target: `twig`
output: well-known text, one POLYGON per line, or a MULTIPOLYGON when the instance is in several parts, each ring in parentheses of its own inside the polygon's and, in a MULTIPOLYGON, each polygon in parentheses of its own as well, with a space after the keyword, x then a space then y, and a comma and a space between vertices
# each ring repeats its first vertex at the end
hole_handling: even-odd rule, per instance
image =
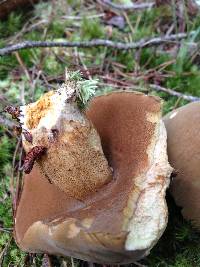
POLYGON ((156 91, 161 91, 169 94, 173 96, 179 97, 183 99, 191 102, 200 101, 200 97, 190 96, 192 95, 186 95, 182 93, 175 91, 171 89, 165 88, 158 85, 152 84, 150 84, 150 88, 156 91))
POLYGON ((80 61, 87 76, 91 81, 92 79, 92 78, 88 69, 85 63, 84 62, 84 61, 80 53, 77 51, 80 61))
POLYGON ((111 83, 99 82, 98 85, 104 88, 107 87, 109 87, 119 89, 130 90, 144 92, 148 92, 148 89, 146 88, 133 85, 128 86, 124 86, 111 83))
POLYGON ((0 232, 11 233, 13 229, 14 228, 6 228, 0 227, 0 232))
POLYGON ((109 40, 99 39, 88 41, 75 42, 61 41, 62 42, 56 41, 26 41, 16 44, 5 47, 1 49, 0 50, 0 56, 2 56, 10 54, 10 53, 24 49, 40 47, 78 47, 82 48, 101 47, 99 46, 114 48, 120 50, 136 49, 146 47, 159 45, 163 43, 170 42, 174 42, 179 41, 188 37, 195 34, 195 30, 191 32, 187 33, 182 33, 174 34, 166 36, 158 37, 154 37, 150 39, 141 39, 140 41, 136 42, 125 43, 121 42, 114 42, 109 40))
POLYGON ((16 58, 22 69, 28 80, 31 81, 31 78, 29 73, 25 65, 18 52, 13 53, 15 54, 16 58))
POLYGON ((48 24, 48 20, 44 19, 39 21, 34 24, 35 17, 32 18, 28 21, 26 22, 21 30, 22 31, 17 32, 16 35, 12 36, 7 39, 9 42, 11 44, 16 41, 19 37, 23 36, 24 34, 29 32, 41 25, 44 24, 48 24), (30 25, 28 28, 29 23, 30 25))
POLYGON ((106 15, 103 13, 99 14, 96 14, 92 15, 86 14, 83 16, 62 16, 61 19, 77 20, 81 20, 85 18, 86 16, 88 20, 89 19, 93 19, 103 17, 106 15))
POLYGON ((111 0, 107 0, 101 1, 103 0, 98 0, 97 2, 102 5, 110 7, 116 9, 126 11, 139 10, 151 8, 155 6, 155 2, 144 3, 134 4, 136 3, 126 4, 116 4, 110 1, 111 0))

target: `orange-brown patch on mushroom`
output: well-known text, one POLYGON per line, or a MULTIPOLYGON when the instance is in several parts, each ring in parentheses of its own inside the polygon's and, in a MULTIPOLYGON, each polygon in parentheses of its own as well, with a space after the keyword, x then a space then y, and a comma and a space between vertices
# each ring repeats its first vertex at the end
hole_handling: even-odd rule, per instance
POLYGON ((46 93, 42 96, 40 98, 34 105, 32 104, 28 105, 26 108, 26 114, 27 118, 28 118, 26 122, 26 126, 30 129, 36 128, 39 123, 41 118, 45 116, 47 112, 51 109, 52 103, 50 98, 54 93, 55 92, 51 91, 47 93, 46 93))

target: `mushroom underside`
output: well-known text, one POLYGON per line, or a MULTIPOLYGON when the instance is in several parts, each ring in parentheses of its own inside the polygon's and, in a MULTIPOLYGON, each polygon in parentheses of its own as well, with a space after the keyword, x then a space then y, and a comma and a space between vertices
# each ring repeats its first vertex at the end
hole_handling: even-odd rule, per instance
POLYGON ((123 264, 133 262, 147 255, 164 231, 167 221, 167 209, 165 199, 165 192, 168 185, 171 168, 168 163, 166 151, 166 133, 164 125, 161 120, 161 105, 159 99, 131 92, 120 92, 94 98, 86 111, 87 117, 91 120, 100 136, 104 153, 110 165, 113 169, 113 178, 111 182, 99 189, 97 193, 83 201, 76 200, 63 192, 44 178, 36 164, 30 174, 25 176, 23 188, 15 218, 15 237, 18 244, 23 250, 31 252, 46 252, 59 255, 70 256, 85 260, 101 263, 123 264))

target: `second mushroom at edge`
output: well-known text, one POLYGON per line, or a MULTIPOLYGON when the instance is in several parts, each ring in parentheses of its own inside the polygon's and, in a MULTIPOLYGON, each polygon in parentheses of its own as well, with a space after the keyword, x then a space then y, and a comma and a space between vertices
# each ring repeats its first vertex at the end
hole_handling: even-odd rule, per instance
POLYGON ((167 131, 168 137, 167 139, 169 160, 177 175, 172 180, 170 187, 170 191, 177 205, 183 209, 181 211, 184 218, 192 223, 192 224, 199 232, 200 228, 200 102, 194 102, 174 110, 164 117, 164 121, 167 131))

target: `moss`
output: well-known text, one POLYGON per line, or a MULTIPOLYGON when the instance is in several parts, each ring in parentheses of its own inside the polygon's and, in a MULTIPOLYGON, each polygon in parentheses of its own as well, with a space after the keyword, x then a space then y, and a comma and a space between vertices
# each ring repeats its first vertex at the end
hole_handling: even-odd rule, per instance
POLYGON ((88 19, 85 17, 82 22, 81 27, 81 39, 88 40, 98 38, 104 38, 105 36, 105 27, 102 26, 99 19, 88 19))
POLYGON ((0 168, 1 166, 0 171, 3 171, 3 167, 9 162, 10 162, 12 156, 11 156, 13 145, 11 141, 8 137, 4 135, 0 139, 0 168))
POLYGON ((199 262, 200 254, 200 246, 199 241, 200 235, 192 228, 190 224, 185 221, 182 217, 180 209, 176 207, 173 200, 169 194, 167 194, 167 202, 169 210, 169 222, 165 231, 163 235, 157 244, 152 250, 151 253, 147 259, 142 261, 150 267, 161 266, 166 267, 170 266, 171 267, 175 267, 179 266, 184 267, 191 267, 195 266, 196 267, 200 266, 200 260, 199 262))
POLYGON ((10 36, 11 36, 16 33, 20 30, 23 24, 23 18, 22 13, 16 12, 12 12, 9 16, 7 20, 5 21, 0 21, 0 38, 4 38, 10 36))
POLYGON ((0 79, 4 79, 7 78, 8 74, 17 66, 17 61, 15 57, 13 56, 3 56, 5 57, 0 57, 0 79))
POLYGON ((18 249, 15 244, 13 240, 11 243, 11 244, 8 249, 7 254, 7 255, 4 259, 2 267, 13 266, 17 266, 21 267, 24 266, 25 256, 26 258, 26 253, 23 252, 18 249))
POLYGON ((126 69, 124 70, 128 72, 135 70, 134 69, 135 65, 135 61, 134 57, 135 53, 131 51, 121 51, 123 52, 118 52, 117 54, 116 61, 124 65, 126 69))

